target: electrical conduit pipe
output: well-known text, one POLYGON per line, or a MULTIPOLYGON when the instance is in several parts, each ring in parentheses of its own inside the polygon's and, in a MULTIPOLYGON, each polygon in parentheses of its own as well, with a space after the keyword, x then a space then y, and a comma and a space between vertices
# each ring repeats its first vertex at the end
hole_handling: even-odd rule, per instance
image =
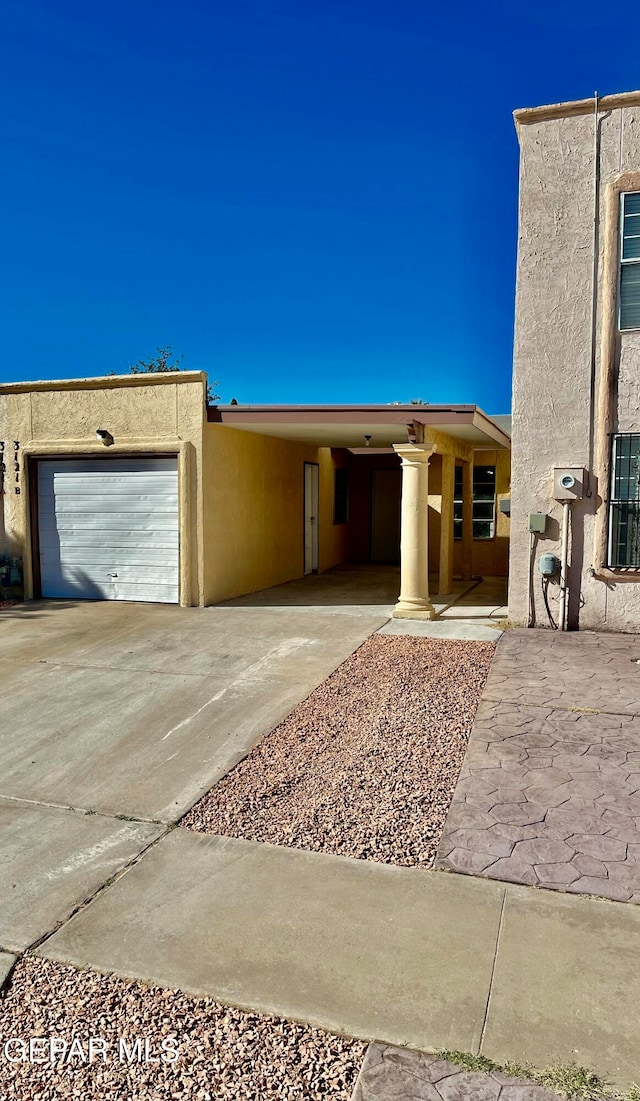
POLYGON ((567 631, 567 624, 568 590, 567 577, 568 551, 570 500, 562 500, 563 511, 562 516, 561 549, 560 587, 559 602, 559 621, 558 626, 561 631, 567 631))

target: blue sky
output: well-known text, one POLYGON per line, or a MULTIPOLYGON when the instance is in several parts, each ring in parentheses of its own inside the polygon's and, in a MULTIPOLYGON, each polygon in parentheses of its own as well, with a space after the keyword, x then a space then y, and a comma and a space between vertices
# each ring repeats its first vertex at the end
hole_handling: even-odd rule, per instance
MULTIPOLYGON (((184 356, 184 366, 207 371, 226 401, 341 402, 410 400, 475 402, 491 413, 509 409, 516 233, 518 150, 511 112, 516 107, 631 89, 639 84, 636 33, 615 36, 595 3, 466 3, 433 6, 421 0, 181 0, 113 0, 109 5, 63 0, 41 5, 22 0, 4 8, 0 88, 5 109, 0 199, 4 215, 0 270, 2 305, 2 381, 94 375, 123 370, 167 343, 184 356)), ((618 6, 616 27, 626 23, 618 6)))

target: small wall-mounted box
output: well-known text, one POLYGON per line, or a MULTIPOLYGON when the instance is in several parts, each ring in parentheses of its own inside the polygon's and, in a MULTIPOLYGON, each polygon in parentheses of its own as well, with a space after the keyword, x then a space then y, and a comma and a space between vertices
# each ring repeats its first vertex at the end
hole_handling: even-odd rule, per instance
POLYGON ((585 469, 581 467, 571 467, 567 468, 554 468, 553 493, 554 500, 575 500, 584 498, 584 488, 586 479, 585 474, 585 469))
POLYGON ((528 531, 531 533, 544 534, 546 530, 547 520, 547 515, 542 513, 531 513, 528 517, 528 531))
POLYGON ((511 510, 511 502, 510 497, 506 497, 500 499, 498 503, 499 512, 508 516, 510 516, 511 510))
POLYGON ((555 577, 560 573, 561 565, 559 558, 554 553, 544 553, 539 560, 539 569, 542 576, 548 578, 555 577))

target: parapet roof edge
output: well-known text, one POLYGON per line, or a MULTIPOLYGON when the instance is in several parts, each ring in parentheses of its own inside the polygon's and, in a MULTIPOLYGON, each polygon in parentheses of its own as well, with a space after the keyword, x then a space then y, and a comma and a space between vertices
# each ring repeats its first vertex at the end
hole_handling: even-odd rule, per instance
POLYGON ((206 373, 199 371, 180 371, 176 372, 166 372, 100 376, 81 378, 13 382, 0 384, 0 394, 27 392, 32 391, 97 389, 132 386, 160 385, 170 383, 185 383, 199 381, 206 383, 206 373))
MULTIPOLYGON (((595 96, 585 99, 569 101, 552 104, 517 109, 513 112, 516 128, 522 125, 548 120, 585 114, 593 113, 595 108, 595 96)), ((640 105, 640 90, 636 90, 599 97, 598 102, 599 109, 607 110, 640 105)))

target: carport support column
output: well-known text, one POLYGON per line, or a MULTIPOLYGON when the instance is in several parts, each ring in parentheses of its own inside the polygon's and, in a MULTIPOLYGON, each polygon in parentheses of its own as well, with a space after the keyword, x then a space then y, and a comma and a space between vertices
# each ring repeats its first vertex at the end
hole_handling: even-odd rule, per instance
POLYGON ((398 618, 435 619, 436 612, 429 599, 428 574, 428 460, 434 448, 415 445, 394 445, 394 449, 401 459, 402 465, 401 530, 401 593, 392 615, 398 618))
POLYGON ((473 547, 473 465, 471 461, 463 461, 462 466, 462 564, 461 572, 463 580, 471 580, 473 575, 472 553, 473 547))
POLYGON ((455 476, 455 456, 442 454, 441 514, 439 573, 438 593, 443 594, 448 594, 452 593, 453 567, 453 511, 455 476))

